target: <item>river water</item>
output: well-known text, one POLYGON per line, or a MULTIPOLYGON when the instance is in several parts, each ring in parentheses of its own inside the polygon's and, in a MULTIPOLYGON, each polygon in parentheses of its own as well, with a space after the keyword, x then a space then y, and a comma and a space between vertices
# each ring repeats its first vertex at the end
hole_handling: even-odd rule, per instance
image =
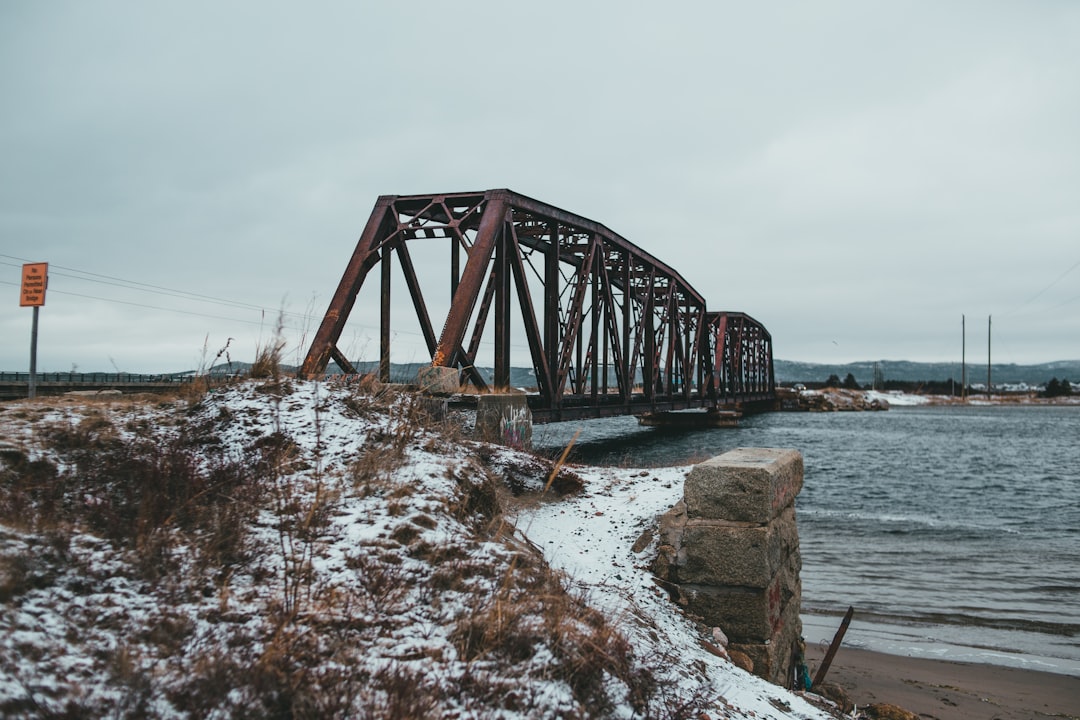
POLYGON ((740 427, 675 432, 639 427, 634 417, 536 426, 533 445, 540 453, 557 454, 580 427, 582 431, 570 460, 590 464, 636 467, 679 465, 700 461, 736 447, 797 448, 804 456, 806 482, 796 504, 802 557, 804 635, 809 643, 829 642, 849 604, 856 614, 843 644, 898 654, 1008 665, 1080 675, 1080 406, 901 406, 882 413, 774 413, 744 418, 740 427))

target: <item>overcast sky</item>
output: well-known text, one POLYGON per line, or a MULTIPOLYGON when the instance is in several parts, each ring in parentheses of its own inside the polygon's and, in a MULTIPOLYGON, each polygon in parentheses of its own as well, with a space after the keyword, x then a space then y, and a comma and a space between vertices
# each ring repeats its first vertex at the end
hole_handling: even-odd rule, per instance
MULTIPOLYGON (((960 360, 962 315, 966 314, 968 361, 985 361, 987 316, 993 315, 994 362, 1026 363, 1080 358, 1080 3, 1066 1, 988 2, 467 2, 8 2, 0 8, 0 298, 0 371, 28 368, 32 310, 17 306, 22 262, 50 262, 50 290, 40 316, 38 370, 169 372, 207 364, 227 342, 233 360, 250 360, 285 309, 286 360, 298 362, 334 291, 377 196, 508 188, 602 223, 679 271, 714 308, 747 312, 769 327, 778 358, 829 363, 862 360, 960 360)), ((376 356, 376 319, 368 302, 355 310, 343 343, 350 356, 376 356)), ((424 360, 419 336, 403 331, 395 339, 395 361, 424 360)))

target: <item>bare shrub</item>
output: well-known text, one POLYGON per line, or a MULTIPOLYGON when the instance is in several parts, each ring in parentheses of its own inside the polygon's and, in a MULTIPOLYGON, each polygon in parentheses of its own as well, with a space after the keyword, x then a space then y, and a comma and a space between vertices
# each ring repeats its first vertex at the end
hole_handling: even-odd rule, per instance
POLYGON ((5 603, 31 589, 34 585, 32 578, 32 559, 25 553, 0 557, 0 603, 5 603))
POLYGON ((57 524, 63 493, 58 484, 59 471, 54 464, 46 460, 30 460, 24 456, 0 467, 0 516, 6 524, 16 527, 30 529, 44 529, 57 524))
MULTIPOLYGON (((322 462, 317 450, 313 466, 303 455, 295 442, 279 431, 256 441, 254 447, 260 454, 256 469, 269 491, 276 523, 282 587, 280 606, 274 614, 278 634, 283 633, 301 617, 311 612, 310 606, 317 595, 327 589, 316 587, 316 573, 313 563, 325 529, 329 524, 340 499, 340 491, 327 483, 322 472, 322 462)), ((322 448, 320 414, 317 406, 315 417, 315 448, 322 448)))
POLYGON ((398 663, 394 663, 379 670, 372 679, 372 688, 366 694, 363 713, 358 717, 368 720, 422 720, 441 717, 442 692, 427 674, 421 671, 410 669, 398 663))
POLYGON ((364 419, 370 419, 382 413, 387 405, 388 390, 381 384, 374 373, 368 373, 360 376, 353 386, 354 391, 344 402, 345 406, 359 418, 364 419))
POLYGON ((479 604, 457 621, 450 638, 461 657, 469 663, 484 659, 519 664, 533 658, 539 647, 548 647, 555 660, 548 665, 549 676, 568 684, 587 717, 601 716, 611 711, 613 705, 605 685, 605 677, 611 676, 624 682, 630 690, 630 699, 637 710, 644 708, 655 690, 656 683, 650 671, 635 661, 630 643, 603 615, 567 591, 558 575, 541 563, 522 569, 515 560, 508 570, 497 593, 479 598, 479 604))
POLYGON ((384 437, 370 437, 362 450, 358 460, 349 467, 348 474, 353 487, 363 498, 386 492, 393 486, 392 475, 403 464, 404 454, 384 437))
POLYGON ((48 698, 37 693, 43 692, 43 688, 32 688, 20 682, 24 695, 0 703, 0 717, 9 717, 44 718, 48 720, 82 720, 83 718, 100 717, 102 713, 97 709, 78 699, 68 699, 62 702, 50 702, 48 698))
POLYGON ((275 342, 258 348, 255 360, 250 367, 249 374, 251 378, 256 379, 276 378, 280 376, 280 365, 281 353, 284 348, 284 342, 275 342))
MULTIPOLYGON (((656 692, 656 682, 650 670, 635 660, 629 640, 607 618, 567 590, 563 576, 552 571, 540 557, 524 545, 504 538, 503 543, 516 550, 495 592, 476 593, 473 607, 457 619, 449 637, 460 657, 468 663, 488 662, 516 665, 532 660, 540 648, 547 648, 554 658, 546 666, 547 677, 567 682, 584 716, 593 717, 609 714, 615 706, 606 686, 609 677, 622 681, 628 689, 630 701, 637 711, 642 711, 656 692)), ((502 514, 509 491, 490 468, 474 463, 448 470, 448 476, 456 482, 458 493, 448 504, 449 513, 480 538, 501 535, 507 524, 502 514)), ((469 588, 463 577, 473 565, 463 560, 450 564, 447 572, 434 572, 431 585, 464 592, 469 588)), ((551 489, 563 470, 565 456, 548 468, 548 478, 543 490, 551 489)), ((501 697, 504 706, 528 706, 529 697, 515 693, 501 697)), ((484 692, 485 683, 500 686, 497 680, 483 681, 473 677, 476 692, 484 692)), ((428 556, 438 551, 431 547, 428 556)))
POLYGON ((359 553, 346 555, 346 567, 355 571, 356 583, 352 586, 362 593, 366 608, 376 608, 383 613, 393 613, 399 603, 412 588, 413 580, 400 564, 390 564, 375 554, 371 548, 362 548, 359 553))
POLYGON ((69 525, 81 526, 123 547, 136 550, 149 577, 157 577, 169 569, 170 550, 178 540, 174 533, 183 533, 192 541, 204 565, 227 565, 242 561, 244 531, 258 501, 258 486, 247 463, 216 458, 204 459, 179 439, 162 444, 147 437, 121 443, 108 426, 97 420, 76 426, 52 428, 47 441, 67 460, 63 471, 44 461, 20 461, 0 471, 0 515, 7 522, 40 530, 69 525))
POLYGON ((557 461, 537 456, 518 453, 509 453, 502 449, 489 444, 477 443, 472 449, 472 456, 491 473, 497 476, 513 495, 525 502, 534 502, 551 491, 559 497, 577 493, 584 489, 585 483, 581 476, 564 464, 569 447, 557 461))
POLYGON ((435 569, 427 581, 427 588, 433 591, 440 592, 452 591, 462 593, 468 591, 477 578, 486 579, 493 577, 495 571, 490 565, 474 561, 468 562, 464 561, 460 558, 455 557, 435 566, 435 569))
POLYGON ((173 707, 191 717, 207 717, 220 707, 231 692, 244 685, 244 668, 236 656, 219 650, 213 650, 194 657, 189 665, 190 669, 184 682, 177 687, 167 689, 166 696, 173 707))
POLYGON ((273 335, 270 340, 257 346, 255 359, 249 370, 249 376, 254 379, 262 379, 271 378, 277 381, 281 375, 281 363, 282 355, 287 343, 283 338, 284 332, 284 313, 279 313, 273 335))
POLYGON ((202 401, 215 384, 214 379, 208 375, 199 375, 194 377, 183 379, 177 382, 174 387, 158 395, 163 401, 176 400, 186 403, 190 406, 195 406, 202 401))
POLYGON ((132 637, 137 640, 154 646, 162 657, 171 657, 181 652, 185 643, 191 636, 195 629, 195 622, 191 617, 177 612, 168 608, 158 616, 153 624, 144 628, 132 637))
POLYGON ((76 424, 70 423, 57 423, 43 425, 40 431, 49 446, 60 452, 84 450, 91 446, 117 439, 115 428, 107 418, 95 412, 85 416, 76 424))
POLYGON ((477 533, 485 532, 497 520, 501 519, 503 510, 502 494, 506 491, 504 486, 499 482, 485 469, 474 464, 470 464, 460 468, 451 468, 447 474, 458 486, 458 495, 449 506, 450 514, 456 519, 477 533))
POLYGON ((170 702, 180 711, 194 718, 214 715, 241 718, 323 719, 364 717, 369 708, 381 708, 376 717, 414 717, 383 712, 385 708, 401 707, 413 711, 422 710, 427 704, 419 702, 422 695, 414 691, 424 686, 424 679, 409 676, 414 697, 410 701, 400 678, 386 671, 373 675, 358 663, 353 647, 347 642, 300 626, 277 627, 263 640, 260 655, 251 658, 217 649, 195 659, 188 681, 168 694, 170 702))
POLYGON ((414 392, 403 390, 395 386, 383 386, 372 381, 359 384, 356 391, 345 403, 358 417, 365 418, 379 414, 385 418, 385 424, 369 431, 358 459, 349 469, 349 475, 354 489, 364 497, 393 491, 398 487, 392 481, 393 474, 404 463, 410 444, 430 450, 432 442, 438 444, 443 433, 449 426, 440 418, 432 400, 414 392), (437 428, 438 433, 430 433, 437 428))
POLYGON ((148 717, 154 688, 152 676, 143 669, 137 651, 126 644, 119 644, 107 657, 107 667, 113 686, 122 690, 119 699, 112 709, 117 717, 148 717))
POLYGON ((390 535, 390 538, 404 546, 410 545, 421 533, 420 529, 408 523, 396 526, 390 535))
POLYGON ((111 539, 133 547, 143 556, 145 569, 152 570, 160 562, 168 563, 172 529, 190 532, 205 539, 199 546, 204 553, 204 562, 227 565, 242 560, 243 531, 258 499, 258 486, 246 463, 216 460, 208 470, 203 469, 199 458, 179 440, 161 446, 148 442, 119 445, 105 452, 83 457, 77 462, 80 490, 84 498, 91 498, 84 510, 84 519, 92 529, 111 539))
MULTIPOLYGON (((694 720, 709 715, 719 707, 726 706, 726 702, 705 677, 699 676, 692 691, 688 694, 686 690, 668 682, 658 682, 650 675, 645 686, 650 692, 643 694, 632 687, 641 704, 642 716, 655 720, 694 720)), ((676 648, 661 648, 655 646, 642 661, 642 666, 649 668, 667 668, 678 667, 682 661, 676 648)))
POLYGON ((421 513, 410 518, 410 522, 424 529, 431 530, 437 527, 437 521, 429 516, 421 513))

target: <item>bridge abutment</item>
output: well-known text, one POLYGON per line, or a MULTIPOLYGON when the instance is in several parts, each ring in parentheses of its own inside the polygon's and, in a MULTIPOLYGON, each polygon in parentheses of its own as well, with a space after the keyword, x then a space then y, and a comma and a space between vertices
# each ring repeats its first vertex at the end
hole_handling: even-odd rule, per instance
POLYGON ((532 436, 532 416, 525 393, 507 393, 478 395, 477 400, 476 421, 475 426, 478 437, 487 442, 491 442, 518 449, 531 450, 532 436))
POLYGON ((683 500, 661 519, 659 552, 654 565, 654 573, 678 589, 681 600, 690 612, 701 617, 709 626, 720 628, 731 640, 731 649, 740 651, 752 660, 754 673, 774 683, 787 685, 791 674, 794 648, 801 635, 801 561, 794 503, 803 482, 803 461, 799 451, 780 449, 739 448, 697 465, 687 475, 683 500))
POLYGON ((417 371, 416 384, 419 389, 426 393, 436 395, 450 395, 460 391, 459 372, 457 368, 440 366, 424 365, 417 371))

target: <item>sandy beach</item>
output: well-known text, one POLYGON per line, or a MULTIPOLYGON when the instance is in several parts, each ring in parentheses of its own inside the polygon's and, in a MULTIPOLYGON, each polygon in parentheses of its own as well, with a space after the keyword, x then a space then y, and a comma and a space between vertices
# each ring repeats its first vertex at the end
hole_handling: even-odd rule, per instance
MULTIPOLYGON (((929 720, 1035 720, 1039 718, 1057 718, 1080 719, 1080 678, 1061 674, 989 665, 971 664, 898 656, 841 647, 834 659, 825 680, 843 687, 857 707, 881 702, 896 705, 929 720)), ((825 653, 826 647, 814 644, 806 649, 812 676, 816 671, 825 653)))

